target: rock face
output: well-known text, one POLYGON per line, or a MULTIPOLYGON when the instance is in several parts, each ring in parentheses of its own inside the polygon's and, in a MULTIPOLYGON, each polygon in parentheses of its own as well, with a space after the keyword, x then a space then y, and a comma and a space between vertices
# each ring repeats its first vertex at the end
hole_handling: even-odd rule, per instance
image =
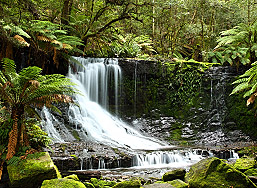
POLYGON ((48 153, 44 152, 39 154, 40 157, 32 159, 28 159, 24 160, 17 165, 18 164, 12 164, 7 167, 8 172, 10 180, 11 187, 20 187, 33 188, 41 185, 44 180, 56 178, 60 178, 61 176, 58 170, 51 159, 48 153))
POLYGON ((185 169, 175 169, 177 170, 170 171, 165 173, 162 178, 164 182, 175 180, 177 179, 184 180, 185 175, 186 173, 185 169))
POLYGON ((220 160, 220 159, 213 157, 215 158, 209 158, 201 161, 191 167, 190 171, 186 175, 186 181, 189 182, 189 187, 192 188, 218 188, 216 187, 223 188, 231 187, 242 188, 255 188, 257 187, 246 175, 220 160))
POLYGON ((70 188, 86 188, 86 186, 82 183, 78 181, 71 179, 67 179, 63 178, 61 179, 57 179, 45 180, 42 185, 41 188, 67 188, 65 187, 70 188))

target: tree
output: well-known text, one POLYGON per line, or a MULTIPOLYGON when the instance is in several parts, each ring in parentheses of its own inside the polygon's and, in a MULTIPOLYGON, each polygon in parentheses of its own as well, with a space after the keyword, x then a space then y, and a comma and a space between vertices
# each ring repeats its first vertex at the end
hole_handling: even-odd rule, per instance
POLYGON ((3 59, 2 62, 3 69, 0 72, 0 97, 7 109, 9 109, 11 122, 9 126, 11 127, 11 131, 9 133, 8 149, 6 157, 6 161, 7 160, 11 159, 15 154, 19 147, 26 145, 29 145, 27 137, 26 124, 22 123, 23 118, 34 116, 36 114, 35 107, 41 107, 45 106, 53 109, 58 111, 58 109, 53 105, 60 102, 63 103, 72 103, 73 101, 71 95, 77 92, 70 86, 74 85, 69 79, 63 76, 58 74, 48 75, 41 75, 42 68, 36 67, 29 67, 22 69, 18 74, 15 69, 16 67, 14 61, 7 59, 3 59))

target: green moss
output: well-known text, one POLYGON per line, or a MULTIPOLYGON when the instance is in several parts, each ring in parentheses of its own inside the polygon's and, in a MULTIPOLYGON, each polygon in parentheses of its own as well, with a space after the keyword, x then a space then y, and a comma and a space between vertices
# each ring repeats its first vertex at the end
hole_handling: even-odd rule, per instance
POLYGON ((74 128, 72 131, 72 133, 73 137, 78 141, 80 141, 81 140, 78 133, 74 128))
POLYGON ((28 188, 30 187, 34 187, 37 185, 41 185, 42 182, 47 179, 60 178, 60 174, 57 168, 54 164, 49 155, 47 152, 43 152, 42 154, 38 155, 39 157, 35 159, 29 159, 23 160, 17 165, 8 165, 8 167, 7 167, 11 185, 15 187, 16 186, 23 186, 28 188))
POLYGON ((79 181, 79 179, 77 175, 74 174, 64 177, 66 179, 72 179, 78 181, 79 181))
POLYGON ((114 186, 112 187, 115 188, 140 188, 141 186, 140 181, 136 180, 132 181, 134 180, 129 180, 131 181, 125 181, 118 183, 114 186))
POLYGON ((177 179, 185 180, 184 179, 186 173, 185 169, 178 169, 171 171, 167 172, 162 176, 162 180, 165 182, 167 181, 171 181, 177 179))
POLYGON ((179 179, 177 179, 172 181, 166 182, 168 183, 176 188, 188 188, 188 184, 179 179))
POLYGON ((86 187, 87 188, 95 188, 95 186, 93 184, 88 182, 84 182, 84 184, 86 187))
POLYGON ((256 164, 256 160, 255 162, 254 158, 247 157, 243 157, 238 159, 237 160, 235 164, 234 163, 234 168, 243 172, 249 169, 254 168, 255 168, 256 164))
POLYGON ((86 186, 82 183, 78 181, 76 181, 72 179, 68 179, 62 178, 64 179, 57 179, 45 180, 42 185, 41 188, 86 188, 86 186))
POLYGON ((219 188, 226 188, 230 187, 243 188, 247 187, 248 188, 256 188, 255 184, 253 184, 251 180, 244 174, 231 166, 225 163, 221 160, 217 158, 210 158, 201 161, 191 167, 190 171, 186 175, 186 181, 189 182, 189 187, 192 188, 219 188))
POLYGON ((99 180, 95 178, 91 178, 90 181, 94 186, 95 188, 99 188, 112 187, 117 183, 113 181, 109 181, 99 180))

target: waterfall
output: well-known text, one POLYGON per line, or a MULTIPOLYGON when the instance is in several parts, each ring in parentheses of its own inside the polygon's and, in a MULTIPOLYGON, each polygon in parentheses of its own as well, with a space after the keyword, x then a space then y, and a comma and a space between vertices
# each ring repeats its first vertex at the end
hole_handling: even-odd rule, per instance
POLYGON ((80 134, 86 139, 92 140, 111 145, 112 146, 129 147, 133 149, 149 149, 153 150, 162 147, 162 144, 156 139, 145 136, 119 119, 119 118, 112 115, 106 110, 108 107, 109 82, 109 78, 114 78, 114 83, 115 89, 114 93, 115 97, 115 106, 118 106, 118 93, 119 89, 118 87, 121 76, 121 71, 117 59, 89 58, 73 57, 82 65, 74 64, 74 69, 77 70, 73 72, 71 68, 70 68, 68 76, 76 85, 75 87, 83 94, 75 96, 75 101, 79 104, 80 108, 74 105, 70 106, 69 113, 69 121, 77 127, 80 127, 80 134))

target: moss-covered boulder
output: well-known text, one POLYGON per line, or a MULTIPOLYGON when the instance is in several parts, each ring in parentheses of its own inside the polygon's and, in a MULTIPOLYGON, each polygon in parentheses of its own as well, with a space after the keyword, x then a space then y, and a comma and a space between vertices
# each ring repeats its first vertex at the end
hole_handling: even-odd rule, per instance
POLYGON ((114 186, 112 187, 115 188, 140 188, 140 185, 141 187, 140 181, 136 180, 132 180, 128 181, 123 181, 119 183, 118 183, 114 186))
POLYGON ((79 181, 79 179, 77 175, 74 174, 64 177, 66 179, 72 179, 78 181, 79 181))
POLYGON ((184 180, 185 175, 186 173, 185 169, 178 169, 171 171, 167 172, 162 176, 162 180, 165 182, 175 180, 177 179, 184 180))
POLYGON ((11 187, 20 187, 33 188, 41 185, 44 180, 57 178, 61 178, 61 176, 57 168, 54 164, 50 157, 50 155, 46 152, 40 152, 42 153, 38 153, 32 154, 27 156, 27 159, 19 161, 20 162, 14 162, 7 166, 10 182, 11 187))
POLYGON ((246 175, 219 159, 214 157, 215 158, 210 158, 202 160, 191 167, 189 172, 186 175, 186 182, 189 182, 189 187, 192 188, 226 188, 230 187, 243 188, 255 188, 257 187, 246 175))
POLYGON ((106 181, 95 178, 91 178, 90 181, 94 186, 96 188, 108 187, 112 187, 117 183, 114 181, 106 181))
POLYGON ((177 179, 172 181, 166 182, 173 186, 177 188, 188 188, 188 184, 179 179, 177 179))
POLYGON ((88 182, 84 182, 84 184, 86 187, 87 188, 95 188, 95 186, 93 184, 88 182))
POLYGON ((254 158, 252 158, 244 156, 244 157, 237 159, 236 164, 235 162, 234 166, 236 169, 242 171, 240 172, 244 172, 248 170, 248 169, 255 168, 256 164, 256 162, 254 158))
POLYGON ((177 188, 167 183, 163 182, 164 183, 156 183, 142 186, 144 187, 142 188, 177 188))
POLYGON ((41 188, 86 188, 86 186, 84 184, 79 181, 78 181, 71 179, 63 178, 61 179, 57 179, 45 180, 42 185, 41 188))

